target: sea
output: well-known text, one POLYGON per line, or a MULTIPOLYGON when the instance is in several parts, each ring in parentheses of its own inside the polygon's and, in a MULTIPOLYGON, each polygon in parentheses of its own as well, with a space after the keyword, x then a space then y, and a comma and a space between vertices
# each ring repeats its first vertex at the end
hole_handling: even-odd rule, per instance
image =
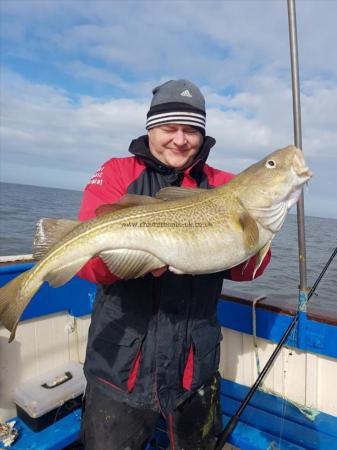
MULTIPOLYGON (((0 183, 0 256, 30 254, 36 222, 43 217, 49 217, 75 219, 80 206, 82 193, 77 191, 8 183, 0 183)), ((293 213, 289 213, 281 230, 274 239, 272 245, 272 260, 262 276, 251 282, 239 282, 224 281, 224 287, 246 293, 271 297, 276 294, 281 299, 298 298, 299 273, 296 211, 293 207, 293 213)), ((307 216, 305 220, 307 271, 308 286, 312 286, 337 245, 337 220, 333 219, 307 216)), ((337 256, 328 269, 311 300, 316 306, 337 311, 337 256)))

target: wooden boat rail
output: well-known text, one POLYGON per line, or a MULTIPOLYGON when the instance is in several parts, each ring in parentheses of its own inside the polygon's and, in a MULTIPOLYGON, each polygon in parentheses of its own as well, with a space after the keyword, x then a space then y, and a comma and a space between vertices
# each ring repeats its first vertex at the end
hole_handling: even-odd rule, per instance
MULTIPOLYGON (((266 296, 256 304, 256 308, 264 309, 270 311, 280 314, 284 314, 294 316, 298 307, 298 299, 294 297, 285 299, 282 297, 276 294, 271 297, 266 296)), ((326 307, 315 305, 314 300, 308 304, 307 316, 309 320, 311 320, 337 326, 337 298, 336 301, 336 308, 326 307)), ((224 288, 222 291, 220 298, 253 307, 253 302, 256 296, 231 289, 224 288)))

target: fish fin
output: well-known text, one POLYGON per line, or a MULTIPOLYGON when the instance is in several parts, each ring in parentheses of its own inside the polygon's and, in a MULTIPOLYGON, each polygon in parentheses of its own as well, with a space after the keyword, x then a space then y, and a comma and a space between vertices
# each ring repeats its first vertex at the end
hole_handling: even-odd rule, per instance
POLYGON ((165 187, 158 191, 155 197, 158 199, 165 200, 165 201, 174 200, 185 198, 188 198, 202 193, 207 192, 207 189, 195 188, 189 188, 172 186, 170 187, 165 187))
POLYGON ((271 240, 265 244, 265 246, 260 249, 256 256, 256 260, 254 269, 253 274, 253 278, 254 280, 257 271, 261 265, 264 259, 270 248, 271 244, 271 240))
POLYGON ((77 226, 80 222, 78 221, 65 219, 47 218, 41 218, 37 223, 35 227, 35 232, 32 251, 34 259, 41 259, 53 245, 66 235, 77 226))
POLYGON ((169 266, 169 271, 171 271, 173 273, 178 275, 185 274, 185 272, 181 271, 182 270, 176 268, 172 266, 169 266))
POLYGON ((3 326, 11 332, 9 342, 10 342, 14 339, 17 326, 20 318, 23 312, 40 285, 38 285, 36 291, 29 297, 22 296, 21 288, 30 271, 26 271, 15 278, 0 288, 0 320, 3 326))
POLYGON ((282 226, 286 217, 288 208, 286 202, 281 202, 266 208, 257 208, 249 207, 249 211, 255 215, 263 226, 273 232, 274 234, 278 232, 282 226))
POLYGON ((70 280, 74 276, 77 274, 82 267, 90 258, 90 256, 86 256, 78 259, 55 269, 47 274, 43 280, 48 281, 49 285, 55 288, 61 286, 70 280))
POLYGON ((155 269, 165 266, 165 263, 160 260, 155 256, 147 252, 141 250, 127 249, 115 249, 113 250, 104 251, 98 254, 106 264, 111 272, 120 278, 125 279, 138 278, 146 274, 155 269))
POLYGON ((105 204, 100 206, 95 210, 95 214, 98 216, 104 215, 108 213, 114 212, 121 209, 137 206, 142 206, 150 204, 158 203, 161 201, 158 199, 153 197, 134 194, 126 194, 119 200, 115 203, 111 204, 105 204))
POLYGON ((258 243, 259 239, 259 231, 256 222, 253 218, 248 212, 245 211, 240 214, 239 221, 241 226, 243 230, 244 244, 245 249, 250 253, 255 248, 258 243))

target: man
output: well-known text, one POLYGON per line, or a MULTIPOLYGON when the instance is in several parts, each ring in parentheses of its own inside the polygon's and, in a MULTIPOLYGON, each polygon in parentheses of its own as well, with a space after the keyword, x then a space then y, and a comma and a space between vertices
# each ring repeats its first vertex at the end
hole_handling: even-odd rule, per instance
MULTIPOLYGON (((217 435, 221 430, 221 415, 219 399, 219 378, 218 374, 220 331, 216 318, 216 308, 224 277, 237 281, 252 279, 254 260, 224 272, 198 276, 176 275, 163 268, 136 280, 123 281, 114 276, 97 256, 81 270, 80 276, 99 284, 92 316, 85 365, 85 373, 88 381, 82 430, 86 450, 115 449, 143 450, 154 429, 160 415, 165 419, 172 449, 196 450, 212 449, 217 435)), ((205 135, 206 114, 204 96, 194 84, 186 80, 171 80, 155 88, 146 123, 148 134, 132 141, 129 150, 133 156, 111 159, 102 166, 86 187, 79 216, 80 220, 87 220, 95 216, 95 211, 100 205, 116 202, 127 193, 154 196, 162 187, 173 186, 211 188, 228 182, 234 175, 210 167, 205 161, 216 140, 205 135)), ((269 253, 256 275, 262 274, 271 257, 269 253)))

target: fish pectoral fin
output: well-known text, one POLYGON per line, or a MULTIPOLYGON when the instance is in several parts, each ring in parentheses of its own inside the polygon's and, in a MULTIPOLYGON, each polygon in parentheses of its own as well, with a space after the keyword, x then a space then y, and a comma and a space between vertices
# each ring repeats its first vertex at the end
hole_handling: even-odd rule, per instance
POLYGON ((115 249, 101 252, 99 255, 108 267, 111 272, 120 278, 125 279, 138 278, 150 272, 155 269, 165 266, 165 263, 160 260, 155 256, 147 252, 141 250, 125 249, 115 249))
POLYGON ((76 275, 83 266, 90 258, 90 256, 86 257, 83 257, 57 268, 50 272, 45 276, 44 281, 48 281, 49 285, 55 288, 61 286, 70 280, 74 276, 76 275))
POLYGON ((35 227, 35 232, 32 251, 33 257, 35 259, 41 259, 53 245, 75 228, 80 222, 72 220, 65 219, 49 218, 41 218, 37 223, 35 227))
POLYGON ((269 207, 263 208, 255 208, 251 207, 249 208, 250 212, 254 214, 254 216, 258 218, 259 221, 263 227, 268 229, 274 233, 278 232, 282 226, 286 216, 288 208, 287 207, 287 203, 283 201, 269 207))
POLYGON ((247 252, 251 252, 257 246, 259 239, 259 231, 256 222, 253 218, 248 212, 245 211, 240 214, 239 221, 243 231, 244 246, 247 252))
POLYGON ((192 188, 178 187, 172 186, 170 187, 165 187, 158 191, 155 197, 158 199, 164 200, 166 201, 192 197, 198 194, 204 193, 207 192, 207 189, 196 188, 192 188))
POLYGON ((254 269, 253 274, 253 280, 255 277, 255 275, 257 271, 261 265, 264 259, 270 248, 272 239, 265 244, 265 246, 260 249, 256 256, 256 260, 254 269))
POLYGON ((123 209, 138 206, 143 206, 151 204, 152 205, 156 203, 160 203, 162 201, 153 197, 134 194, 126 194, 120 199, 116 202, 112 204, 104 204, 100 206, 95 210, 95 214, 98 216, 104 215, 113 212, 123 209))

